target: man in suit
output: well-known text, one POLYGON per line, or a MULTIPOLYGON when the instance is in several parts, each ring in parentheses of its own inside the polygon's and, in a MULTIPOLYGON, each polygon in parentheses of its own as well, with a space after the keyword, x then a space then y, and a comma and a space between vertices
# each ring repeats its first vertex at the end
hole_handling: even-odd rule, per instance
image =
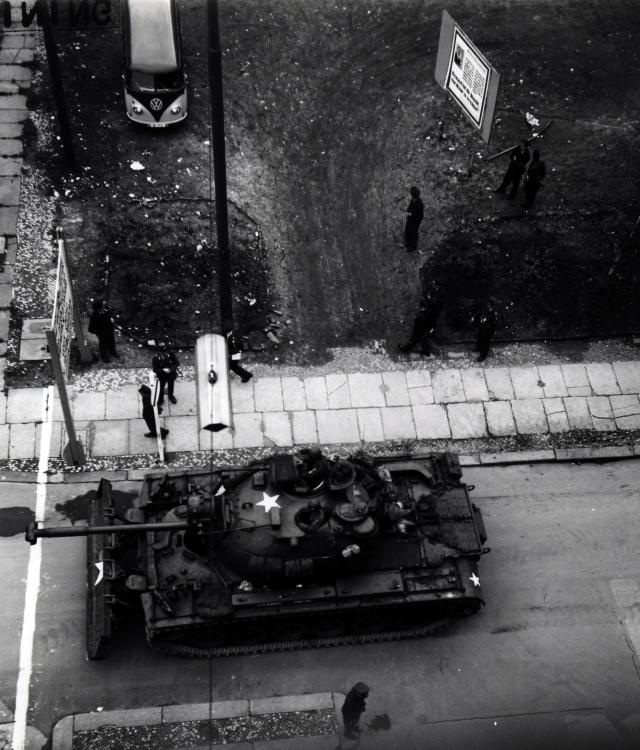
POLYGON ((501 184, 494 192, 502 193, 511 183, 512 187, 507 197, 512 200, 515 196, 522 176, 530 159, 530 153, 527 140, 523 139, 520 144, 513 149, 510 154, 508 167, 501 184))
POLYGON ((176 404, 177 400, 174 395, 174 386, 179 365, 179 361, 174 352, 170 350, 161 349, 152 357, 152 368, 160 384, 159 395, 157 405, 161 406, 163 402, 165 387, 166 385, 168 398, 172 404, 176 404))

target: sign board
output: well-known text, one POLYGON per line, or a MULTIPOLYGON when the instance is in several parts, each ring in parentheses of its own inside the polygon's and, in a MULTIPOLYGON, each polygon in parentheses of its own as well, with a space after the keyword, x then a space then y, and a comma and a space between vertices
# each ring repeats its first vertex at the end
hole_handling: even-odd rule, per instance
POLYGON ((480 132, 481 136, 485 142, 489 141, 494 113, 500 76, 452 18, 446 10, 443 13, 435 74, 435 79, 456 101, 470 121, 480 132))
POLYGON ((56 28, 84 30, 90 28, 102 29, 119 24, 119 11, 118 0, 0 0, 0 16, 2 27, 9 31, 23 31, 40 27, 44 25, 44 3, 48 4, 51 25, 56 28))
POLYGON ((60 364, 65 376, 68 372, 70 360, 71 342, 75 335, 74 328, 74 308, 71 281, 67 263, 64 242, 59 235, 58 242, 58 262, 56 284, 54 296, 54 303, 51 327, 54 332, 60 357, 60 364))

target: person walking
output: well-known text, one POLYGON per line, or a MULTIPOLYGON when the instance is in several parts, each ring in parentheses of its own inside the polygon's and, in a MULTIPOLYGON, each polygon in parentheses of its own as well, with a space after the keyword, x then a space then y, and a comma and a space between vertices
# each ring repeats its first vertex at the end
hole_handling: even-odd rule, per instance
POLYGON ((439 300, 426 296, 421 299, 419 309, 415 317, 412 333, 410 339, 404 344, 399 345, 399 350, 404 353, 408 353, 419 343, 422 353, 428 357, 432 356, 433 344, 431 338, 434 332, 437 322, 439 316, 443 306, 439 300))
POLYGON ((530 159, 530 152, 528 146, 528 140, 522 139, 521 143, 510 151, 509 164, 500 186, 494 191, 501 194, 511 183, 512 187, 507 197, 512 200, 515 197, 520 181, 530 159))
POLYGON ((526 208, 533 206, 537 192, 542 186, 546 171, 545 162, 540 159, 540 154, 538 150, 532 151, 532 160, 529 166, 525 177, 523 186, 525 198, 523 205, 526 208))
POLYGON ((351 689, 347 695, 341 710, 343 718, 345 731, 345 736, 349 739, 359 739, 359 736, 362 731, 358 724, 361 715, 366 709, 366 698, 369 693, 369 687, 361 682, 357 682, 351 689))
POLYGON ((222 323, 223 334, 227 340, 228 363, 228 369, 241 377, 241 383, 247 383, 253 376, 250 372, 241 366, 240 363, 242 348, 237 340, 233 331, 233 323, 228 319, 224 319, 222 323))
POLYGON ((119 355, 116 350, 115 337, 115 325, 110 311, 105 307, 102 299, 95 299, 92 304, 92 313, 89 319, 88 332, 97 336, 99 344, 100 354, 103 362, 110 363, 110 355, 119 360, 119 355))
MULTIPOLYGON (((145 433, 145 437, 153 438, 157 437, 155 417, 151 400, 151 391, 150 387, 146 385, 142 385, 137 391, 141 394, 142 404, 142 416, 146 424, 149 431, 145 433)), ((165 439, 169 432, 169 430, 164 428, 160 428, 161 438, 165 439)))
POLYGON ((411 199, 407 207, 406 213, 408 214, 405 227, 404 238, 405 246, 408 252, 416 251, 417 247, 419 232, 419 228, 424 216, 424 205, 418 188, 414 186, 410 188, 411 199))
POLYGON ((487 358, 492 338, 498 325, 498 313, 496 308, 497 304, 495 298, 490 298, 481 312, 473 321, 477 323, 477 327, 478 331, 475 350, 478 352, 477 362, 483 361, 487 358))
POLYGON ((174 386, 178 373, 179 361, 175 353, 171 350, 160 349, 152 358, 152 369, 158 379, 160 386, 157 404, 159 408, 163 404, 165 385, 167 389, 168 400, 173 404, 177 404, 177 400, 174 395, 174 386))

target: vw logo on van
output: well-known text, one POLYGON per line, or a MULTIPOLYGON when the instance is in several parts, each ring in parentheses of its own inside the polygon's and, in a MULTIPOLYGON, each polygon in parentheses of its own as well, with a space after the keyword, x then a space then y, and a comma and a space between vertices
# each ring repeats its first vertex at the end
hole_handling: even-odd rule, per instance
POLYGON ((156 111, 160 111, 163 107, 163 103, 161 99, 156 97, 155 97, 150 100, 150 104, 149 105, 151 110, 156 111))

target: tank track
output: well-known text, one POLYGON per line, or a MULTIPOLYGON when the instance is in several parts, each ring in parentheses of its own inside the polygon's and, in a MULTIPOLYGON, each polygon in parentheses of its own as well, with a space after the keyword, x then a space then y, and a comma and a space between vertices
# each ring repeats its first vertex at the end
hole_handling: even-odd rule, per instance
POLYGON ((401 629, 391 629, 373 633, 352 633, 326 637, 315 637, 292 640, 271 641, 252 643, 240 643, 210 647, 189 645, 173 641, 167 641, 148 635, 147 639, 150 646, 154 649, 167 654, 190 658, 207 658, 227 656, 255 655, 257 654, 363 644, 415 639, 429 635, 474 612, 480 607, 480 602, 468 602, 468 610, 448 613, 425 624, 401 629))

